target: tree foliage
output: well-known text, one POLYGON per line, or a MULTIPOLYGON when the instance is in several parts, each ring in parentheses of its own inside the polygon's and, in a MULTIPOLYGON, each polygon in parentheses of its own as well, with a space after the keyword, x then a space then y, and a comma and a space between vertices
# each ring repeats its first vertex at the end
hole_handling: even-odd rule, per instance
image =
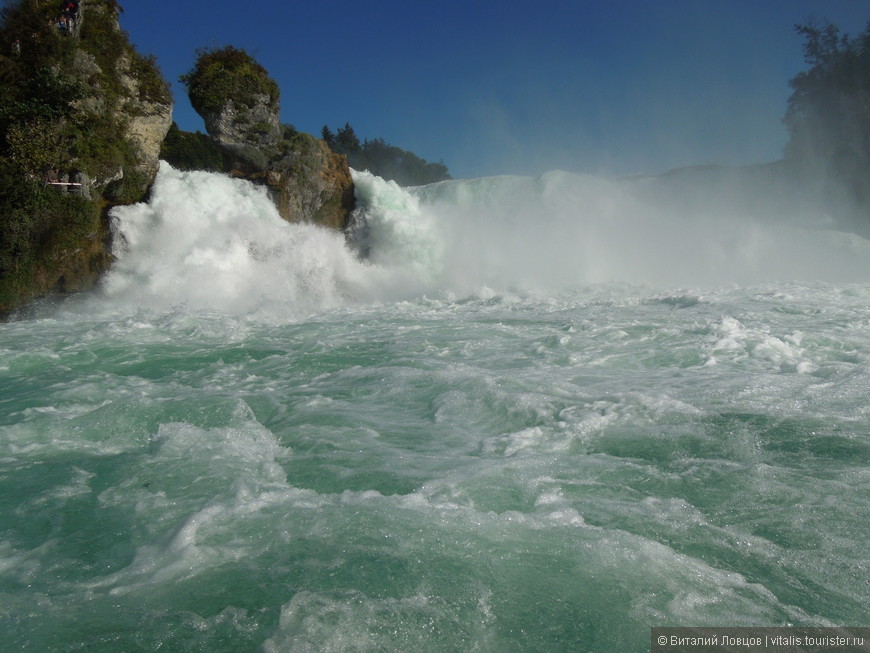
POLYGON ((201 115, 219 111, 228 98, 250 107, 254 105, 256 96, 265 95, 276 108, 279 98, 279 89, 277 84, 269 75, 266 69, 244 50, 229 45, 222 48, 201 48, 196 51, 197 57, 194 67, 180 78, 182 83, 186 86, 192 106, 201 115))
POLYGON ((327 125, 322 128, 321 136, 333 151, 347 156, 350 167, 359 170, 367 170, 385 179, 395 181, 404 186, 419 185, 450 179, 449 171, 443 162, 430 163, 413 153, 391 145, 380 138, 360 142, 351 124, 347 123, 334 133, 327 125))
POLYGON ((804 55, 809 68, 789 80, 792 91, 784 121, 789 131, 790 139, 786 149, 786 158, 808 169, 835 177, 846 185, 864 201, 870 201, 870 24, 856 39, 840 33, 839 27, 826 23, 797 25, 795 29, 804 39, 804 55))
POLYGON ((219 146, 212 138, 199 132, 187 132, 180 130, 175 122, 173 122, 166 137, 161 146, 160 158, 166 161, 175 168, 182 170, 202 170, 216 172, 222 172, 224 168, 223 154, 219 146))

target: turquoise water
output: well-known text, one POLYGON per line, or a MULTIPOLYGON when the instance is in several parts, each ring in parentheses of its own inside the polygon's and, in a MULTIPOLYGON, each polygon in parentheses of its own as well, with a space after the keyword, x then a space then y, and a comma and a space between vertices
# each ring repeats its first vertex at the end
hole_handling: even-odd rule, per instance
POLYGON ((358 174, 370 261, 363 264, 335 234, 281 223, 260 192, 233 180, 164 170, 152 203, 117 213, 119 262, 98 293, 0 325, 0 635, 9 651, 645 651, 650 627, 662 625, 870 625, 870 423, 866 398, 870 387, 870 277, 865 270, 866 241, 826 231, 795 232, 757 223, 729 232, 731 269, 717 263, 716 222, 698 224, 678 239, 667 227, 625 237, 638 205, 607 182, 566 176, 540 180, 476 180, 407 192, 358 174), (596 208, 575 221, 558 207, 577 207, 578 186, 596 208), (692 245, 693 256, 641 255, 654 235, 667 255, 692 245), (596 241, 563 243, 566 233, 596 233, 596 241), (519 214, 536 216, 535 229, 521 223, 519 214))

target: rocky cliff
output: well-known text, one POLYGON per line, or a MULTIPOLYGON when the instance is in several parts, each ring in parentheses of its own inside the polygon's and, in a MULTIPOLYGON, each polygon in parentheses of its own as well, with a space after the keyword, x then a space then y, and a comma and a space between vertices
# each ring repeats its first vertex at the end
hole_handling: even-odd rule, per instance
POLYGON ((152 58, 139 55, 119 25, 116 0, 80 0, 79 14, 72 24, 61 24, 58 6, 44 0, 20 0, 4 7, 0 29, 0 318, 37 297, 81 291, 93 287, 111 263, 109 210, 112 206, 144 200, 163 157, 176 164, 178 148, 196 151, 195 160, 208 159, 208 166, 181 166, 223 171, 266 186, 281 215, 290 222, 310 222, 337 229, 345 229, 354 203, 353 183, 345 156, 333 153, 324 141, 279 123, 278 86, 246 52, 229 48, 200 52, 194 69, 183 78, 195 109, 204 117, 209 136, 172 131, 172 104, 169 89, 152 58))
POLYGON ((171 124, 172 105, 170 92, 153 59, 139 55, 118 24, 118 6, 114 0, 81 0, 77 18, 70 24, 60 23, 56 4, 33 0, 23 0, 4 8, 0 40, 0 203, 0 315, 40 295, 78 291, 91 288, 110 263, 108 209, 114 205, 142 200, 156 175, 160 146, 171 124))
POLYGON ((354 203, 353 185, 346 157, 332 152, 325 142, 279 122, 279 88, 263 67, 245 52, 230 46, 215 50, 200 50, 194 68, 181 79, 187 87, 192 106, 203 118, 206 129, 221 153, 224 171, 266 186, 282 217, 290 222, 310 222, 337 229, 345 229, 354 203))

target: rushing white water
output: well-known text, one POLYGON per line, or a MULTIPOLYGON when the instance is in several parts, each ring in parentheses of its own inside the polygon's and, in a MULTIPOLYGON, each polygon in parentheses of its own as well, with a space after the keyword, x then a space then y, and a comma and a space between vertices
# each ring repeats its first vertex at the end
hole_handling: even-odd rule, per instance
POLYGON ((357 174, 356 181, 365 188, 364 211, 368 211, 368 197, 373 195, 372 246, 378 261, 388 262, 412 256, 425 267, 438 288, 468 293, 481 285, 562 288, 578 283, 623 282, 668 285, 700 285, 790 280, 865 281, 868 270, 868 242, 861 237, 804 226, 800 213, 758 216, 740 212, 736 203, 706 204, 702 210, 670 200, 656 205, 651 189, 659 180, 612 180, 553 171, 539 178, 506 177, 442 182, 406 193, 366 174, 357 174))
POLYGON ((123 304, 163 309, 178 305, 194 310, 207 309, 237 313, 281 305, 302 312, 336 305, 355 297, 366 297, 366 290, 356 285, 364 281, 363 266, 346 247, 340 234, 306 225, 290 225, 282 220, 262 188, 229 177, 198 172, 178 173, 165 165, 154 188, 150 202, 116 210, 116 254, 119 260, 103 283, 104 292, 113 307, 123 304))
POLYGON ((403 189, 365 173, 355 173, 359 213, 349 242, 334 231, 282 222, 261 190, 241 181, 203 173, 182 173, 163 166, 149 203, 115 210, 117 262, 99 291, 0 326, 0 638, 11 650, 408 651, 645 651, 654 625, 870 625, 867 569, 870 514, 870 245, 858 236, 814 226, 812 212, 775 201, 776 211, 751 210, 696 183, 691 196, 654 179, 612 180, 555 172, 537 179, 502 177, 403 189))
POLYGON ((171 171, 165 164, 149 203, 116 209, 118 263, 104 281, 104 292, 114 308, 123 304, 165 309, 176 305, 234 313, 283 309, 289 316, 340 305, 445 293, 466 294, 485 288, 554 290, 585 283, 624 282, 668 286, 804 280, 857 281, 868 279, 870 246, 865 239, 846 233, 801 226, 792 215, 769 216, 763 220, 710 205, 700 214, 673 206, 659 207, 647 200, 643 181, 613 180, 555 172, 539 178, 500 177, 448 182, 407 190, 367 173, 354 173, 358 196, 358 219, 365 223, 365 233, 356 233, 370 256, 361 262, 340 234, 308 225, 284 223, 262 189, 225 176, 171 171))

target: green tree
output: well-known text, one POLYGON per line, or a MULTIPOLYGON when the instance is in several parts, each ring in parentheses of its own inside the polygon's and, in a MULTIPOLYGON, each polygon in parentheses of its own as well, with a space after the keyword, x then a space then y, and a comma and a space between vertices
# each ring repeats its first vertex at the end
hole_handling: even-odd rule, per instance
POLYGON ((385 179, 395 181, 401 185, 422 185, 451 178, 449 172, 443 162, 430 163, 413 153, 391 145, 380 138, 361 142, 350 124, 346 123, 344 127, 340 128, 334 134, 328 126, 324 126, 321 132, 322 138, 333 151, 347 156, 349 165, 356 170, 367 170, 385 179))
POLYGON ((338 129, 335 138, 335 146, 338 153, 350 155, 361 151, 361 144, 352 126, 348 122, 343 127, 338 129))
POLYGON ((332 149, 334 149, 335 143, 335 135, 332 131, 328 126, 329 125, 324 125, 321 130, 321 139, 325 141, 328 146, 332 149))
POLYGON ((173 122, 161 146, 160 158, 176 168, 182 170, 202 170, 220 172, 224 170, 223 154, 219 146, 208 136, 199 132, 184 132, 180 130, 175 122, 173 122))
POLYGON ((870 24, 856 39, 842 33, 834 24, 799 24, 794 28, 804 39, 804 55, 809 68, 789 80, 792 90, 784 120, 791 137, 785 151, 786 159, 815 174, 822 173, 843 184, 863 202, 870 202, 870 24))

